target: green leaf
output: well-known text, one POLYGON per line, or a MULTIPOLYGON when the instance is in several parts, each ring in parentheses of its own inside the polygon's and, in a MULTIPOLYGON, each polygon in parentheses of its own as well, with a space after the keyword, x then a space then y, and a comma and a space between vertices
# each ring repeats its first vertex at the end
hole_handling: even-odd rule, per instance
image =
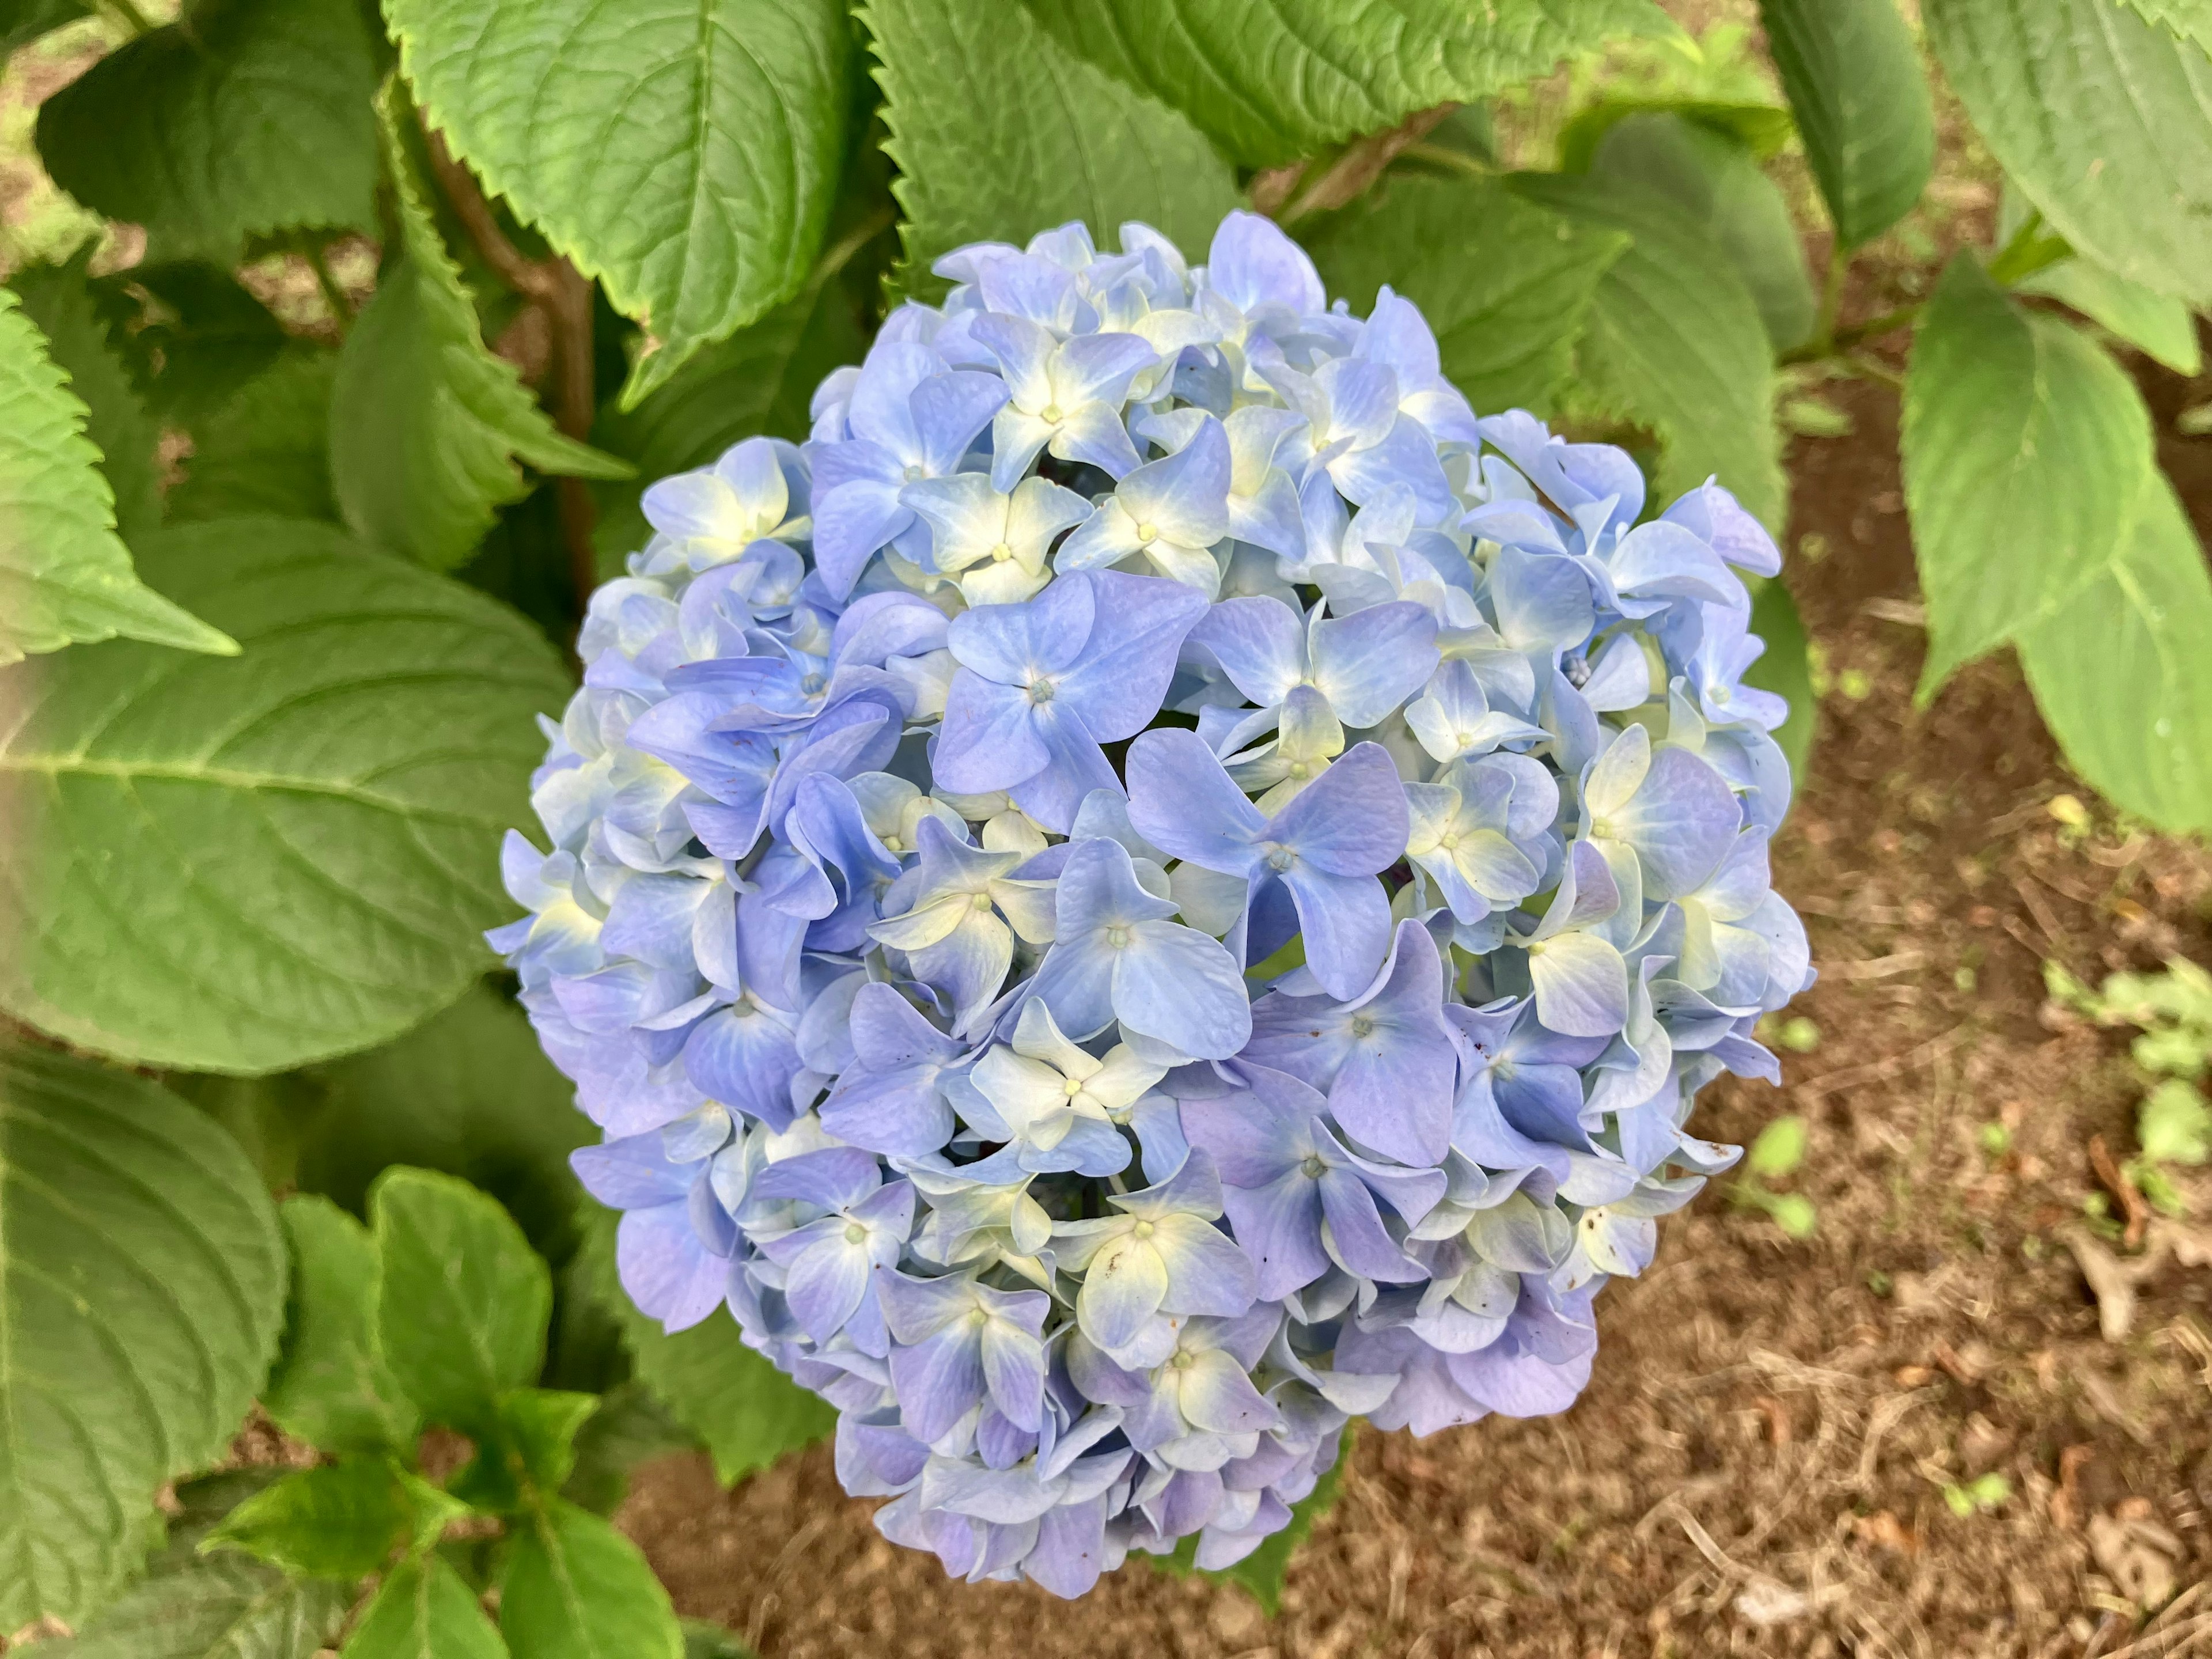
POLYGON ((1790 111, 1771 103, 1644 95, 1607 95, 1582 108, 1561 131, 1559 141, 1559 170, 1570 173, 1587 172, 1600 141, 1620 122, 1638 113, 1669 113, 1747 151, 1754 160, 1765 161, 1784 150, 1796 130, 1790 111))
POLYGON ((1763 1128, 1747 1154, 1744 1168, 1747 1175, 1763 1180, 1784 1179, 1794 1173, 1802 1164, 1809 1141, 1808 1125, 1803 1117, 1792 1115, 1773 1120, 1763 1128))
POLYGON ((2122 277, 2198 305, 2212 304, 2212 58, 2113 0, 1923 0, 1923 20, 1929 43, 1987 148, 2057 232, 2075 249, 2122 277))
POLYGON ((2178 1079, 2171 1079, 2159 1085, 2141 1104, 2138 1114, 2138 1140, 2143 1157, 2154 1161, 2201 1165, 2212 1159, 2212 1109, 2195 1085, 2178 1079))
MULTIPOLYGON (((240 1504, 209 1534, 202 1550, 235 1549, 291 1573, 352 1583, 383 1569, 394 1549, 413 1536, 416 1520, 415 1504, 397 1469, 380 1459, 358 1458, 291 1473, 240 1504)), ((460 1506, 437 1494, 457 1514, 460 1506)))
POLYGON ((639 1464, 661 1455, 694 1449, 698 1443, 642 1383, 632 1381, 621 1383, 598 1398, 597 1408, 575 1436, 575 1467, 561 1490, 562 1496, 596 1514, 611 1515, 627 1493, 630 1472, 639 1464))
POLYGON ((127 542, 153 529, 161 519, 161 493, 155 452, 159 431, 131 378, 85 275, 93 245, 89 243, 64 265, 36 265, 15 271, 9 282, 22 301, 24 313, 46 338, 52 360, 69 377, 70 390, 89 410, 84 433, 100 451, 100 469, 115 493, 115 524, 127 542))
POLYGON ((523 1388, 501 1396, 492 1419, 480 1425, 477 1458, 454 1478, 453 1492, 474 1508, 502 1514, 518 1513, 559 1493, 576 1464, 575 1443, 579 1431, 598 1406, 596 1395, 523 1388))
POLYGON ((295 343, 275 363, 216 409, 191 420, 192 451, 183 481, 169 494, 168 517, 172 524, 257 515, 337 522, 339 514, 331 481, 328 432, 331 391, 338 363, 337 352, 295 343))
POLYGON ((1750 631, 1765 641, 1765 650, 1744 673, 1744 684, 1783 696, 1790 703, 1790 715, 1782 726, 1771 733, 1789 762, 1795 788, 1801 793, 1807 780, 1818 714, 1818 701, 1812 685, 1808 637, 1791 593, 1778 580, 1769 580, 1759 585, 1753 598, 1750 631))
POLYGON ((1817 1211, 1812 1201, 1800 1194, 1791 1194, 1771 1197, 1767 1205, 1769 1214, 1781 1231, 1792 1239, 1801 1241, 1811 1237, 1818 1230, 1817 1211))
POLYGON ((2191 41, 2209 52, 2212 52, 2212 0, 2124 0, 2127 3, 2148 21, 2161 25, 2183 40, 2191 41))
POLYGON ((378 1318, 383 1350, 400 1385, 428 1420, 467 1431, 496 1428, 499 1396, 534 1382, 543 1360, 551 1297, 550 1273, 509 1216, 490 1198, 453 1176, 404 1167, 386 1171, 370 1191, 371 1219, 383 1270, 378 1318))
MULTIPOLYGON (((2195 319, 2187 303, 2124 278, 2077 254, 2034 270, 2011 285, 2014 291, 2055 298, 2112 333, 2180 374, 2193 378, 2203 367, 2195 319)), ((2030 211, 2016 190, 2008 185, 2001 199, 1997 243, 2007 246, 2030 211)))
POLYGON ((1389 5, 1346 5, 1340 0, 1022 0, 1027 9, 1061 46, 1184 113, 1240 164, 1265 167, 1310 155, 1355 136, 1395 127, 1409 116, 1443 103, 1470 103, 1549 73, 1562 59, 1593 48, 1611 33, 1671 33, 1674 28, 1648 0, 1497 0, 1479 8, 1451 0, 1395 0, 1389 5))
POLYGON ((2136 502, 2152 460, 2150 418, 2125 374, 2081 333, 2056 318, 2026 313, 2008 300, 1970 253, 1953 258, 1923 315, 1908 375, 1899 438, 1905 490, 1929 623, 1929 647, 1919 690, 1925 702, 1954 669, 2066 606, 2100 574, 2136 502))
POLYGON ((626 397, 631 401, 665 380, 700 346, 727 336, 799 289, 820 247, 841 169, 855 70, 851 28, 837 0, 705 0, 692 5, 597 6, 586 0, 386 0, 404 71, 436 125, 487 183, 586 275, 599 277, 617 309, 645 323, 662 343, 639 362, 626 397))
POLYGON ((301 1193, 285 1200, 281 1213, 293 1256, 293 1278, 284 1347, 261 1399, 269 1415, 285 1431, 327 1451, 412 1450, 417 1416, 383 1358, 375 1323, 380 1273, 375 1246, 362 1224, 325 1198, 301 1193))
MULTIPOLYGON (((54 1645, 55 1659, 309 1659, 333 1639, 350 1598, 345 1589, 331 1583, 290 1579, 273 1567, 237 1555, 210 1558, 155 1575, 132 1586, 82 1628, 73 1642, 54 1645)), ((27 1650, 37 1659, 44 1659, 46 1644, 27 1650)))
POLYGON ((526 820, 526 776, 544 750, 532 718, 566 702, 566 678, 544 639, 510 611, 418 568, 371 554, 330 527, 275 520, 226 520, 161 532, 139 549, 148 573, 248 646, 239 660, 187 658, 122 643, 66 653, 39 672, 0 670, 0 698, 17 711, 0 744, 0 1007, 71 1042, 146 1064, 237 1073, 281 1069, 386 1040, 462 994, 489 962, 478 931, 507 918, 496 868, 501 831, 526 820))
POLYGON ((90 210, 146 228, 152 258, 201 258, 224 267, 239 264, 249 237, 296 228, 373 231, 377 162, 369 102, 377 83, 373 45, 362 8, 347 0, 201 0, 180 21, 130 40, 44 103, 36 125, 39 152, 54 181, 90 210))
POLYGON ((981 7, 954 0, 872 0, 860 10, 879 64, 875 75, 884 93, 885 149, 902 173, 892 190, 904 214, 902 286, 921 297, 941 292, 945 283, 929 275, 932 262, 957 246, 986 239, 1024 242, 1034 234, 1079 218, 1103 244, 1126 220, 1145 221, 1188 252, 1200 252, 1239 196, 1230 170, 1203 135, 1180 114, 1066 50, 1028 12, 1011 4, 981 7))
POLYGON ((1497 180, 1407 175, 1392 178, 1343 210, 1298 226, 1331 295, 1346 297, 1364 315, 1384 283, 1418 304, 1438 337, 1443 373, 1482 414, 1519 406, 1546 413, 1572 364, 1574 346, 1588 319, 1599 280, 1629 243, 1620 232, 1568 221, 1524 201, 1497 180))
POLYGON ((0 1627, 14 1632, 45 1615, 80 1620, 139 1559, 156 1488, 222 1455, 264 1378, 282 1323, 286 1264, 274 1212, 250 1164, 220 1130, 170 1093, 140 1079, 40 1049, 0 1048, 0 1627))
POLYGON ((274 365, 288 339, 277 319, 227 270, 198 261, 138 265, 97 280, 94 288, 112 315, 125 318, 125 348, 135 382, 153 413, 183 424, 228 401, 233 393, 274 365))
POLYGON ((316 1070, 324 1100, 304 1115, 296 1182, 356 1212, 364 1209, 368 1185, 380 1170, 398 1163, 455 1174, 489 1193, 508 1210, 539 1253, 563 1260, 574 1246, 574 1214, 582 1193, 567 1159, 571 1150, 599 1138, 593 1124, 573 1106, 574 1085, 550 1064, 520 1007, 488 985, 478 984, 456 1004, 392 1043, 316 1070))
POLYGON ((514 1659, 682 1659, 684 1640, 668 1596, 638 1548, 603 1519, 556 1498, 516 1530, 501 1586, 501 1628, 514 1659))
POLYGON ((92 8, 81 0, 0 0, 0 59, 10 55, 18 48, 47 33, 93 15, 92 8))
POLYGON ((2205 672, 2204 642, 2212 639, 2212 578, 2191 522, 2166 476, 2153 466, 2145 475, 2135 507, 2096 577, 2056 613, 2021 631, 2015 643, 2039 710, 2075 771, 2116 805, 2171 832, 2212 830, 2212 676, 2205 672))
POLYGON ((1760 9, 1770 50, 1789 97, 1806 152, 1844 250, 1856 247, 1884 231, 1912 208, 1929 180, 1936 149, 1931 97, 1916 41, 1892 0, 1761 0, 1760 9))
MULTIPOLYGON (((596 447, 634 462, 639 480, 655 479, 710 463, 737 441, 763 434, 799 442, 808 437, 811 395, 831 369, 860 359, 867 343, 845 288, 831 281, 768 314, 753 325, 702 350, 632 410, 603 409, 592 435, 596 447)), ((599 514, 593 534, 604 575, 618 574, 627 554, 642 548, 652 533, 638 505, 644 484, 634 482, 594 486, 599 514)))
POLYGON ((620 1287, 615 1267, 615 1218, 610 1212, 594 1211, 578 1263, 579 1282, 620 1318, 637 1376, 709 1449, 718 1480, 726 1486, 784 1455, 828 1437, 836 1427, 836 1409, 777 1370, 769 1360, 745 1346, 735 1321, 721 1313, 673 1335, 637 1309, 620 1287))
POLYGON ((1626 231, 1632 241, 1599 282, 1589 325, 1577 353, 1577 377, 1590 396, 1612 414, 1650 428, 1660 440, 1661 457, 1654 482, 1655 505, 1668 500, 1715 476, 1771 530, 1780 529, 1787 493, 1772 412, 1774 382, 1770 342, 1752 294, 1729 266, 1716 263, 1695 226, 1669 204, 1608 179, 1522 173, 1512 183, 1523 195, 1580 222, 1626 231))
POLYGON ((492 525, 496 507, 520 499, 531 489, 517 459, 548 471, 600 477, 627 477, 628 466, 561 434, 520 383, 514 366, 492 354, 483 342, 477 312, 425 207, 413 167, 386 114, 386 148, 395 182, 402 255, 381 276, 375 295, 355 319, 342 349, 330 409, 330 468, 343 519, 362 538, 443 570, 463 562, 492 525))
POLYGON ((430 1553, 405 1562, 385 1577, 375 1596, 341 1651, 341 1659, 507 1659, 507 1649, 473 1592, 443 1557, 430 1553))
POLYGON ((1224 1570, 1201 1570, 1195 1565, 1196 1534, 1186 1537, 1170 1557, 1155 1558, 1158 1565, 1176 1577, 1200 1573, 1205 1577, 1238 1584, 1251 1595, 1271 1620, 1279 1613, 1282 1592, 1291 1559, 1310 1533, 1314 1523, 1333 1507, 1357 1430, 1347 1427, 1340 1442, 1336 1460, 1319 1479, 1312 1492, 1292 1506, 1291 1520, 1282 1529, 1267 1537, 1253 1553, 1224 1570))
POLYGON ((1730 263, 1752 293, 1773 347, 1783 351, 1802 343, 1814 330, 1816 305, 1796 228, 1781 192, 1738 142, 1672 112, 1654 112, 1626 117, 1614 124, 1592 153, 1590 173, 1674 203, 1709 246, 1730 263))
POLYGON ((128 550, 115 532, 114 495, 100 468, 101 452, 84 436, 88 412, 52 358, 45 336, 23 313, 15 293, 0 288, 0 666, 76 641, 98 641, 123 634, 185 650, 235 653, 235 642, 138 581, 128 550))

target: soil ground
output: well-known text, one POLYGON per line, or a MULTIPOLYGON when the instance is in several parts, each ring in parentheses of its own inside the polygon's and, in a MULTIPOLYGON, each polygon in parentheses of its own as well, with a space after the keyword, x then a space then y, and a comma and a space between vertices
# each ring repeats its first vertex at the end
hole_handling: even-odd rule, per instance
MULTIPOLYGON (((1784 1088, 1724 1080, 1701 1102, 1701 1133, 1743 1142, 1785 1111, 1808 1119, 1812 1151, 1794 1186, 1818 1206, 1816 1237, 1795 1243, 1720 1182, 1668 1224, 1655 1269, 1601 1297, 1599 1364, 1583 1400, 1555 1420, 1491 1420, 1430 1437, 1362 1431, 1338 1501, 1292 1562, 1279 1616, 1269 1620, 1242 1590, 1130 1566, 1073 1607, 1030 1587, 963 1584, 874 1534, 871 1504, 842 1497, 825 1445, 724 1493, 702 1457, 674 1458, 641 1470, 623 1517, 686 1613, 732 1626, 769 1659, 1008 1655, 1549 1659, 1863 1655, 1871 1659, 2167 1659, 2212 1647, 2212 1274, 2170 1265, 2147 1285, 2126 1339, 2109 1343, 2066 1236, 2100 1185, 2092 1139, 2127 1156, 2140 1088, 2124 1058, 2125 1034, 2079 1023, 2045 1001, 2045 959, 2090 978, 2178 953, 2212 961, 2212 854, 2117 823, 2063 769, 2008 658, 1971 668, 1922 713, 1911 702, 1923 652, 1888 390, 1850 383, 1828 389, 1856 431, 1794 445, 1789 579, 1826 671, 1813 774, 1776 848, 1777 883, 1805 915, 1822 980, 1792 1008, 1818 1026, 1817 1048, 1784 1056, 1784 1088), (1959 1518, 1943 1491, 1994 1472, 2011 1491, 1993 1510, 1959 1518), (2087 834, 2051 814, 2062 793, 2093 803, 2087 834), (2141 1596, 2167 1612, 2145 1630, 2141 1596)), ((2205 533, 2212 532, 2212 442, 2172 440, 2166 459, 2205 533)), ((2162 428, 2205 387, 2138 366, 2162 428)))

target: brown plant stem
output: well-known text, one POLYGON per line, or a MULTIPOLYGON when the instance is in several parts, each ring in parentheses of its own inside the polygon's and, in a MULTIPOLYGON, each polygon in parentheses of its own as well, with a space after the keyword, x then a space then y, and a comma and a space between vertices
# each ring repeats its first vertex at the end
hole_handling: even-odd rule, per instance
MULTIPOLYGON (((474 176, 426 123, 423 129, 428 153, 441 189, 478 252, 502 281, 544 313, 551 343, 551 360, 544 398, 557 429, 578 442, 588 442, 596 411, 591 283, 563 257, 537 262, 526 258, 507 236, 474 176)), ((564 476, 556 480, 556 499, 579 616, 597 582, 597 557, 592 538, 596 513, 588 486, 583 479, 564 476)))

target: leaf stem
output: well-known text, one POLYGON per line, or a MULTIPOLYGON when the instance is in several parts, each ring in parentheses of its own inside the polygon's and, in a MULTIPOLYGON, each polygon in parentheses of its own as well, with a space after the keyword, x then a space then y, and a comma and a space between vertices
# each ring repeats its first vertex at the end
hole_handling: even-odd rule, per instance
POLYGON ((1819 356, 1833 356, 1837 341, 1837 328, 1849 265, 1849 256, 1838 234, 1832 242, 1812 347, 1819 356))
MULTIPOLYGON (((549 396, 542 395, 559 431, 578 442, 588 442, 596 413, 592 284, 564 257, 536 262, 525 257, 508 238, 475 177, 424 119, 426 146, 439 186, 476 248, 501 281, 538 308, 546 318, 552 346, 549 396)), ((581 617, 597 582, 597 553, 592 538, 597 512, 586 482, 564 475, 555 484, 577 616, 581 617)))
POLYGON ((1278 222, 1286 226, 1313 213, 1344 207, 1366 191, 1400 154, 1418 143, 1459 106, 1455 103, 1446 103, 1418 112, 1395 127, 1356 139, 1277 216, 1278 222))
POLYGON ((1406 159, 1422 161, 1444 168, 1461 172, 1477 178, 1487 179, 1496 176, 1497 170, 1473 155, 1443 145, 1418 141, 1406 146, 1398 153, 1406 159))
POLYGON ((134 39, 153 32, 156 26, 130 0, 102 0, 102 3, 112 13, 115 18, 128 32, 128 38, 134 39))
POLYGON ((341 337, 348 332, 355 314, 353 307, 329 267, 324 248, 319 244, 310 243, 304 250, 304 256, 314 276, 322 297, 341 337))

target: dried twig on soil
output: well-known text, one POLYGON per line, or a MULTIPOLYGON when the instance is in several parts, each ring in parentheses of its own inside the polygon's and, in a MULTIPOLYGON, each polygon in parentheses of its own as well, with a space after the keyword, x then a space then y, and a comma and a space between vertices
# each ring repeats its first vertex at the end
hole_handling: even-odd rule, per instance
POLYGON ((2126 1249, 2134 1249, 2139 1246, 2150 1219, 2150 1208, 2138 1187, 2118 1166, 2110 1153, 2102 1134, 2092 1135, 2087 1148, 2091 1164, 2099 1178, 2122 1206, 2127 1218, 2122 1242, 2126 1249))
POLYGON ((1966 1037, 1972 1021, 1966 1021, 1942 1034, 1907 1050, 1863 1065, 1834 1070, 1797 1085, 1792 1092, 1808 1104, 1844 1089, 1892 1079, 1941 1057, 1966 1037))

